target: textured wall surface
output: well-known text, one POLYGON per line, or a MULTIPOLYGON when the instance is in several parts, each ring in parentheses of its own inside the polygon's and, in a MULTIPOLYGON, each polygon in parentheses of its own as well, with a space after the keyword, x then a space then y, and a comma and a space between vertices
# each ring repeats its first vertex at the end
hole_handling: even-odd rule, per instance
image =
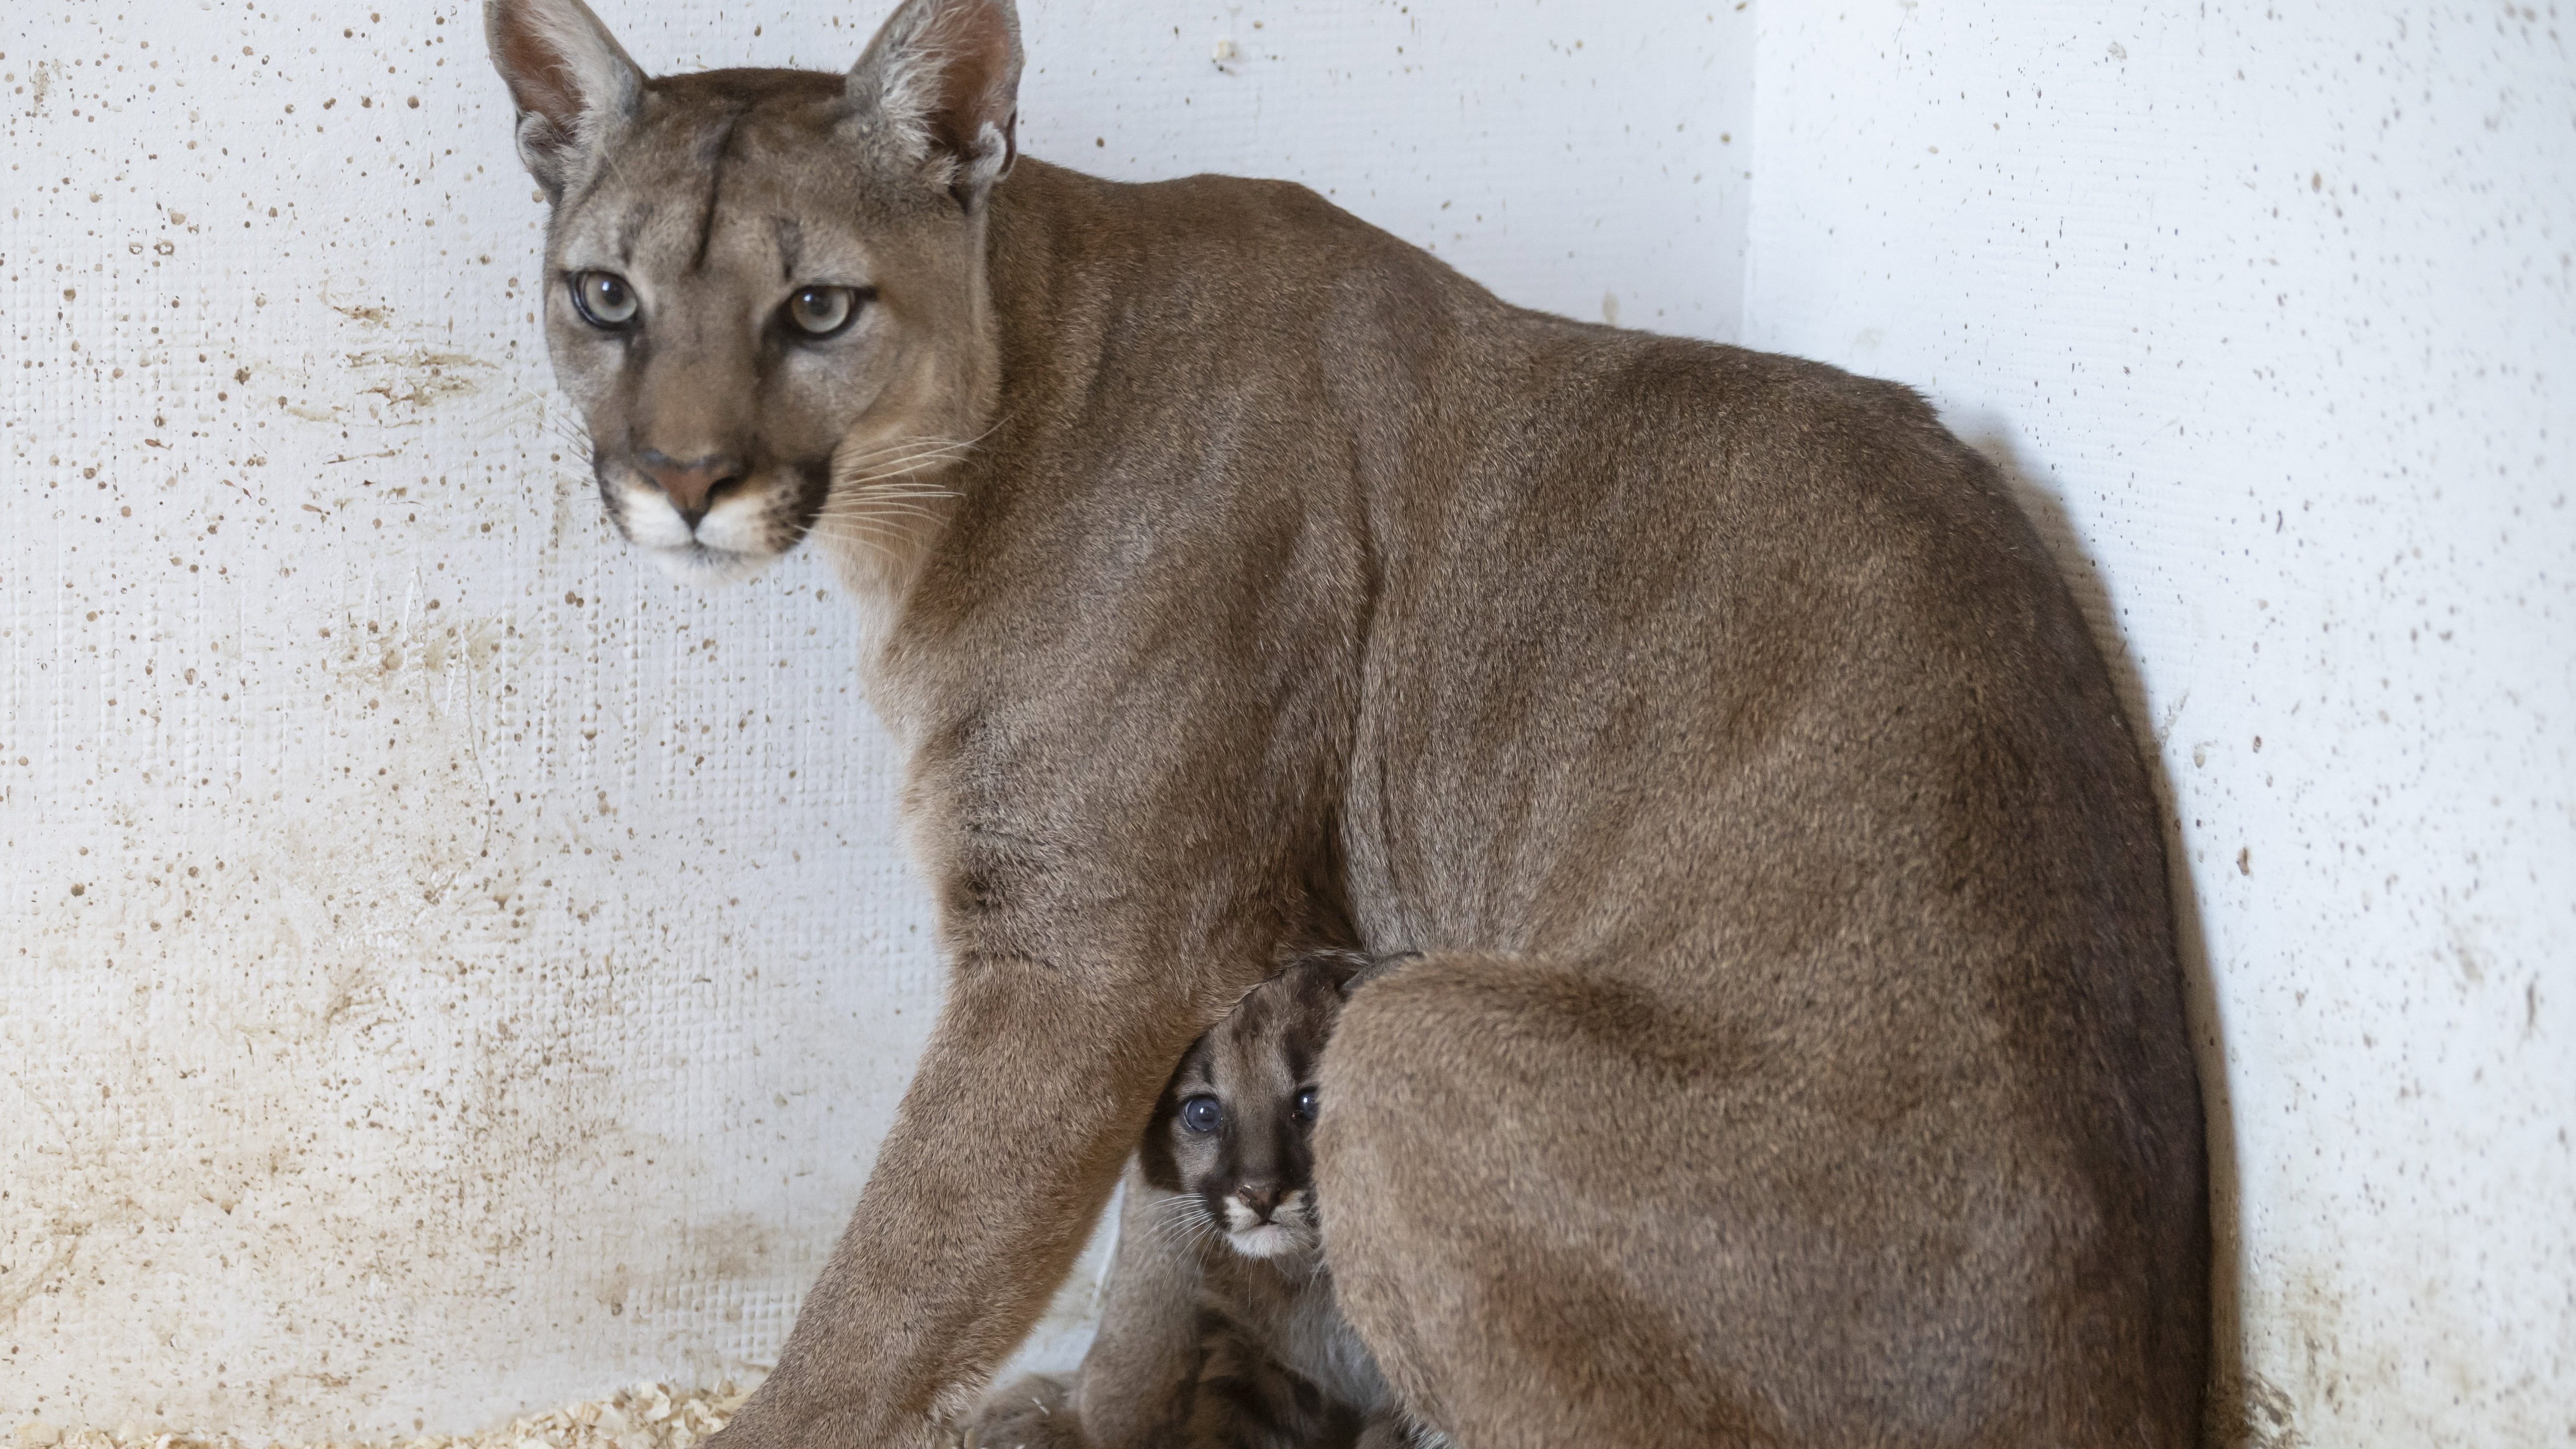
MULTIPOLYGON (((296 1436, 463 1428, 649 1375, 705 1380, 771 1352, 852 1201, 938 999, 928 912, 895 852, 892 761, 853 678, 854 621, 812 559, 722 593, 687 592, 635 563, 601 524, 533 322, 540 226, 472 6, 21 1, 0 18, 0 805, 0 1416, 296 1436)), ((1752 17, 1736 7, 1604 17, 1576 4, 1033 4, 1023 140, 1031 153, 1125 177, 1217 169, 1298 177, 1533 305, 1716 336, 1737 326, 1752 17)), ((647 67, 849 62, 880 7, 593 1, 647 67)), ((1078 1279, 1043 1352, 1079 1339, 1078 1279)))
POLYGON ((2568 1444, 2576 1427, 2576 646, 2576 57, 2566 4, 2440 6, 2356 0, 2097 5, 1864 0, 1830 9, 1774 7, 1760 21, 1747 341, 1913 382, 2013 471, 2133 684, 2132 708, 2156 740, 2205 946, 2199 1005, 2253 1442, 2285 1445, 2568 1444))

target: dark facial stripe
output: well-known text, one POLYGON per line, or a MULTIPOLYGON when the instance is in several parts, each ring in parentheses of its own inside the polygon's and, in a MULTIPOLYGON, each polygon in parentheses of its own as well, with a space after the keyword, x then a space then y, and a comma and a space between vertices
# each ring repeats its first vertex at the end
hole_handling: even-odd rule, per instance
POLYGON ((775 243, 780 256, 781 284, 794 282, 801 268, 801 229, 797 222, 788 218, 772 218, 775 243))
POLYGON ((651 215, 650 207, 639 202, 629 209, 619 225, 615 240, 620 265, 631 269, 635 246, 651 215))
POLYGON ((739 117, 739 111, 726 115, 711 147, 708 189, 700 221, 700 235, 691 266, 692 271, 703 272, 709 251, 726 167, 730 157, 731 143, 739 117))

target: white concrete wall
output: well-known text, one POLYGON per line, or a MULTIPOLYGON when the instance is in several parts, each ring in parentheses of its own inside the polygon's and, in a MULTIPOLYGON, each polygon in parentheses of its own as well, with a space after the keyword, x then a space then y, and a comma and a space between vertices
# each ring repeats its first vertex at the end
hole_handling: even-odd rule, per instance
MULTIPOLYGON (((0 1429, 19 1417, 291 1437, 469 1427, 650 1375, 705 1380, 770 1352, 851 1203, 938 998, 927 911, 892 848, 892 761, 854 687, 852 619, 810 559, 731 592, 688 593, 636 564, 600 523, 531 318, 540 226, 471 6, 22 0, 0 22, 0 669, 0 1429)), ((1298 176, 1527 303, 1713 336, 1737 325, 1752 24, 1740 8, 1618 14, 1531 0, 1206 5, 1030 2, 1025 143, 1032 153, 1130 178, 1215 169, 1298 176)), ((645 65, 847 64, 880 8, 593 0, 645 65)), ((1077 1290, 1050 1341, 1059 1355, 1079 1338, 1077 1290)))
POLYGON ((2253 1441, 2285 1445, 2566 1444, 2576 1423, 2576 645, 2576 58, 2565 4, 2437 6, 2382 0, 2143 0, 2115 7, 2025 0, 1856 0, 1836 7, 1770 7, 1759 24, 1748 341, 1912 382, 2016 475, 2134 686, 2131 703, 2157 744, 2206 952, 2199 973, 2226 1246, 2234 1264, 2253 1441))

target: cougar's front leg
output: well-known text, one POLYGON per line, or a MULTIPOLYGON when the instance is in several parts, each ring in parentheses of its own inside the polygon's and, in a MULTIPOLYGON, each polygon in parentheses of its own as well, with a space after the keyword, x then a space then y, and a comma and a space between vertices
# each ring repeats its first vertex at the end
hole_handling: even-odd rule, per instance
POLYGON ((979 1409, 967 1449, 1166 1449, 1180 1440, 1204 1355, 1198 1303, 1204 1274, 1197 1246, 1172 1231, 1174 1196, 1153 1187, 1132 1159, 1125 1177, 1119 1228, 1095 1336, 1073 1380, 1034 1375, 993 1391, 979 1409))
POLYGON ((1172 1063, 1196 1029, 1170 972, 1136 971, 1102 959, 1036 959, 969 950, 957 960, 945 1009, 850 1223, 800 1313, 775 1371, 726 1432, 729 1449, 860 1449, 925 1443, 940 1423, 961 1417, 996 1365, 1025 1334, 1083 1243, 1172 1063))
POLYGON ((1198 1247, 1173 1230, 1174 1195, 1153 1187, 1132 1159, 1126 1174, 1120 1226, 1096 1334, 1078 1372, 1075 1405, 1085 1440, 1096 1449, 1138 1449, 1171 1442, 1188 1410, 1190 1392, 1204 1356, 1197 1308, 1204 1273, 1198 1247))
MULTIPOLYGON (((726 1449, 909 1449, 965 1418, 994 1369, 1025 1335, 1086 1238, 1171 1069, 1192 1038, 1268 968, 1286 909, 1297 822, 1257 775, 1228 780, 1205 761, 1236 758, 1211 746, 1164 761, 1013 738, 996 744, 964 728, 941 735, 916 759, 910 795, 915 850, 943 905, 942 941, 951 963, 945 1007, 854 1213, 781 1351, 778 1367, 727 1433, 726 1449), (1192 804, 1211 777, 1232 788, 1214 805, 1192 804), (1082 762, 1041 770, 1028 759, 1082 762)), ((1199 738, 1183 714, 1158 739, 1199 738)))

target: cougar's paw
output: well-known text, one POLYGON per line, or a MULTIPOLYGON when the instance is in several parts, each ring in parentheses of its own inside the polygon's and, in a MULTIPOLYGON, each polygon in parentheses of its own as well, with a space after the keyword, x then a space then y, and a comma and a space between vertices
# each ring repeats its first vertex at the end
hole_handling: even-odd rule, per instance
POLYGON ((700 1444, 698 1449, 867 1449, 890 1441, 913 1443, 919 1435, 889 1434, 883 1423, 847 1405, 817 1407, 811 1395, 798 1395, 796 1382, 776 1373, 736 1409, 723 1428, 700 1444))
POLYGON ((967 1449, 1080 1449, 1084 1442, 1070 1399, 1070 1386, 1065 1379, 1046 1375, 1030 1375, 989 1393, 980 1407, 966 1439, 967 1449))
POLYGON ((700 1449, 798 1449, 800 1435, 795 1432, 800 1426, 776 1412, 766 1412, 756 1397, 739 1408, 716 1434, 701 1442, 700 1449))

